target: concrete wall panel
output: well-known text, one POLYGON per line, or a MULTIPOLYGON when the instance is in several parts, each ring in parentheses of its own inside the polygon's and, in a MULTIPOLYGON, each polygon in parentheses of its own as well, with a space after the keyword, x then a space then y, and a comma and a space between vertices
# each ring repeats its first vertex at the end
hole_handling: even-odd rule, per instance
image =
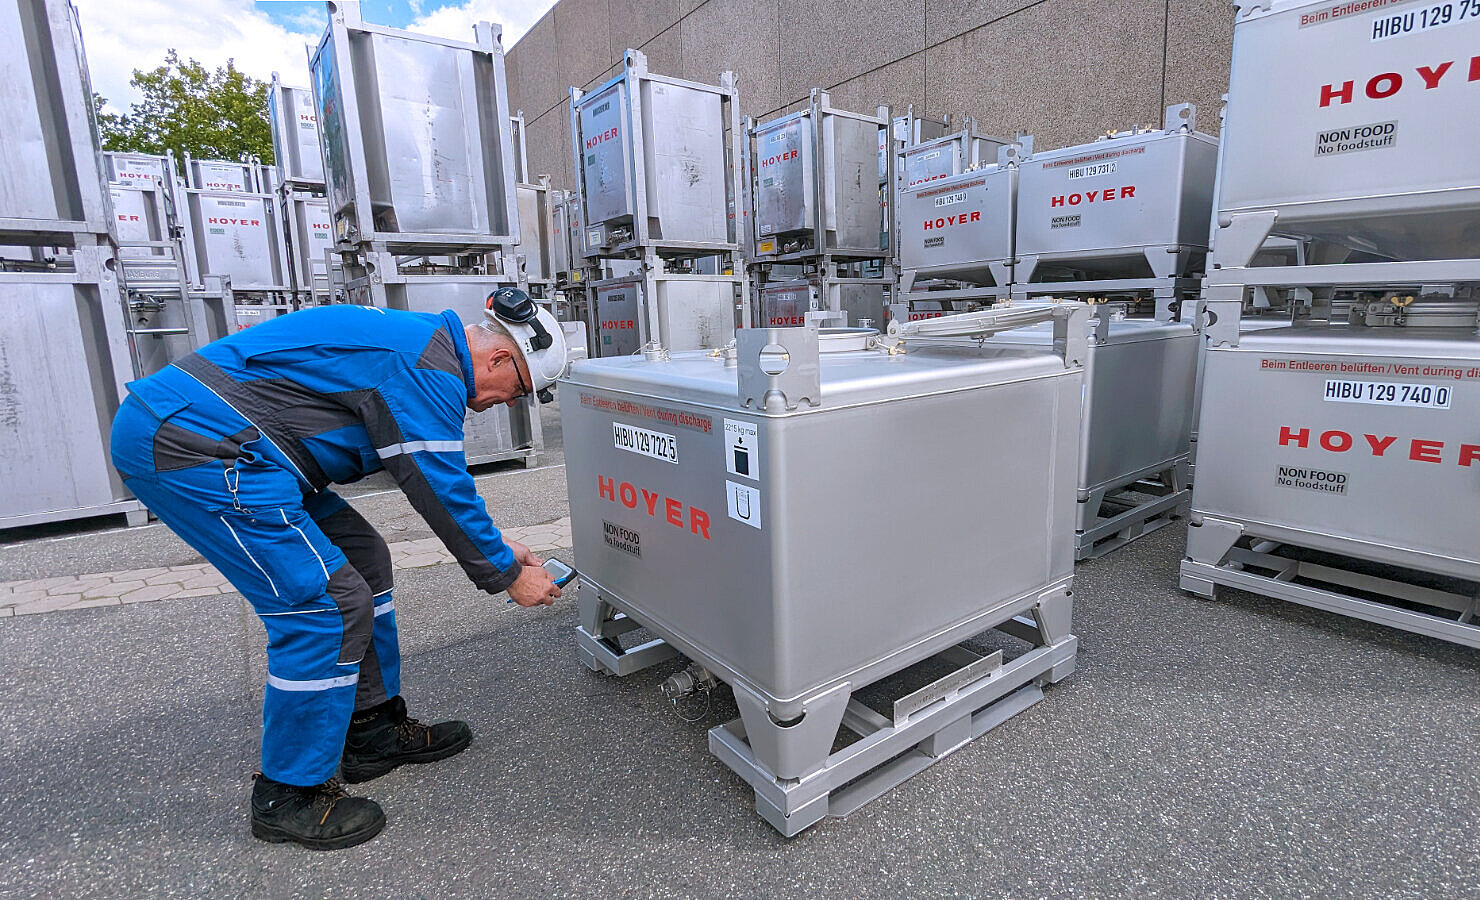
POLYGON ((767 115, 781 103, 778 88, 779 26, 776 0, 709 0, 684 18, 680 26, 682 58, 680 77, 707 84, 717 84, 719 72, 729 70, 736 74, 742 114, 756 116, 767 115))
POLYGON ((571 189, 573 179, 573 168, 568 115, 564 105, 545 115, 537 121, 527 125, 526 140, 530 174, 535 175, 550 175, 552 188, 571 189))
POLYGON ((624 47, 612 48, 611 24, 607 0, 563 0, 554 7, 553 15, 559 47, 556 53, 546 59, 558 69, 562 89, 571 85, 584 86, 619 59, 624 47))
POLYGON ((858 113, 871 114, 882 104, 902 110, 906 105, 914 103, 918 109, 925 95, 925 53, 916 53, 904 59, 847 81, 832 89, 832 102, 835 107, 858 113))
POLYGON ((925 0, 780 0, 780 103, 790 103, 807 95, 812 87, 836 85, 925 49, 925 0))
POLYGON ((614 59, 627 48, 639 48, 677 23, 681 14, 678 0, 607 0, 611 24, 610 44, 614 59))
POLYGON ((1234 11, 1228 0, 1173 0, 1170 4, 1167 50, 1166 103, 1193 102, 1198 108, 1197 129, 1206 133, 1219 134, 1221 97, 1228 90, 1234 11))
POLYGON ((567 96, 567 86, 553 62, 559 54, 553 14, 545 17, 521 39, 514 49, 507 54, 506 63, 511 62, 518 72, 518 80, 510 79, 510 101, 514 109, 524 109, 528 119, 532 120, 539 117, 567 96))
POLYGON ((1034 0, 932 0, 927 0, 926 13, 926 35, 928 44, 934 45, 1010 15, 1031 4, 1034 0))
POLYGON ((649 71, 656 74, 682 78, 682 56, 680 27, 675 25, 660 34, 653 37, 639 49, 647 56, 649 71))
POLYGON ((1161 122, 1162 37, 1165 6, 1163 0, 1114 0, 1103 5, 1088 5, 1069 0, 1050 0, 927 51, 927 115, 973 115, 984 130, 1009 137, 1015 130, 1033 133, 1037 148, 1046 149, 1088 141, 1112 127, 1161 122))

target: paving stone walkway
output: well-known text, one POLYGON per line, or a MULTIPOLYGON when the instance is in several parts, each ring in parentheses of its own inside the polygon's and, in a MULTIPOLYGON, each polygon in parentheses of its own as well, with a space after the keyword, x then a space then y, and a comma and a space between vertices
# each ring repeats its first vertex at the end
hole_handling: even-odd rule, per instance
MULTIPOLYGON (((202 563, 8 582, 0 582, 0 618, 64 610, 226 594, 235 590, 211 564, 202 563)), ((549 523, 502 529, 505 537, 525 544, 537 554, 571 547, 570 519, 566 517, 549 523)), ((393 565, 397 569, 426 567, 451 563, 455 560, 436 537, 389 544, 393 565)))

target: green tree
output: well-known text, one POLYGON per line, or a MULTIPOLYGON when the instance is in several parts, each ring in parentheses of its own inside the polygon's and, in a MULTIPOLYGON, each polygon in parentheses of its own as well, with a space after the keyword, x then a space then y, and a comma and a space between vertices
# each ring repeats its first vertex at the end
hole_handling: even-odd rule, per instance
POLYGON ((164 64, 150 71, 134 70, 130 84, 143 95, 142 101, 132 104, 128 112, 119 114, 104 112, 105 97, 94 95, 103 150, 161 154, 172 150, 180 158, 187 152, 195 158, 236 160, 252 154, 268 164, 274 161, 267 109, 267 83, 251 78, 235 68, 233 60, 211 72, 194 59, 182 62, 174 49, 167 53, 164 64))

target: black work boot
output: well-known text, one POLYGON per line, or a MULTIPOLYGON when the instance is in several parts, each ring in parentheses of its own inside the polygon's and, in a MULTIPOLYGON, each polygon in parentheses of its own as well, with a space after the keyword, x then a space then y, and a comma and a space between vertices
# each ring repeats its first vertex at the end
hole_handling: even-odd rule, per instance
POLYGON ((295 842, 316 850, 342 849, 368 841, 379 833, 385 825, 386 819, 381 807, 373 800, 349 796, 337 778, 316 786, 301 787, 278 782, 257 773, 251 800, 252 819, 251 824, 254 837, 272 843, 295 842))
POLYGON ((472 731, 466 722, 456 720, 430 725, 423 724, 407 715, 404 701, 399 695, 376 707, 355 713, 348 730, 341 768, 344 781, 358 783, 382 776, 404 763, 429 763, 455 755, 471 743, 472 731))

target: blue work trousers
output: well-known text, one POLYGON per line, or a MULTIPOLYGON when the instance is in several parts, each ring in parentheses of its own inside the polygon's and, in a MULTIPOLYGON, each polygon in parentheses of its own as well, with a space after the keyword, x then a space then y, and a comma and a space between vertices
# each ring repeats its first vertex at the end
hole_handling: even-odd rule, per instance
POLYGON ((123 403, 113 425, 111 449, 114 464, 131 490, 158 518, 217 568, 252 605, 267 631, 267 682, 264 695, 261 770, 268 777, 287 784, 317 785, 335 776, 352 712, 382 703, 400 692, 400 660, 393 601, 391 559, 385 542, 364 518, 330 490, 310 492, 286 456, 235 410, 181 373, 165 386, 155 383, 123 403))

